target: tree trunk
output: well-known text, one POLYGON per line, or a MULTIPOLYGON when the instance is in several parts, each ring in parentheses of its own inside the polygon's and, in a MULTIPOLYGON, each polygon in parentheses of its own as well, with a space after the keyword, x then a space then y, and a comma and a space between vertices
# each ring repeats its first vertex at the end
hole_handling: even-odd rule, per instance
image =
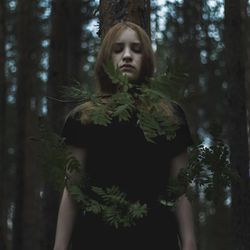
POLYGON ((202 107, 202 98, 200 94, 201 93, 200 82, 199 82, 201 71, 200 51, 198 39, 199 33, 197 29, 197 24, 201 23, 202 7, 202 3, 198 0, 194 1, 184 0, 182 8, 183 18, 184 21, 182 33, 183 44, 179 47, 183 49, 179 53, 179 58, 184 60, 184 64, 187 68, 188 73, 189 75, 187 84, 188 90, 196 94, 197 99, 193 99, 189 105, 185 104, 187 113, 191 122, 191 128, 192 132, 198 131, 199 126, 201 119, 197 114, 202 107), (194 110, 197 112, 190 112, 194 110), (192 63, 189 61, 192 60, 192 63))
MULTIPOLYGON (((68 85, 68 71, 67 64, 68 60, 67 55, 69 55, 71 51, 68 51, 68 44, 69 28, 68 23, 70 22, 68 10, 67 6, 68 0, 56 0, 52 1, 51 28, 50 49, 49 53, 50 55, 49 64, 48 81, 48 85, 47 92, 49 97, 58 97, 60 93, 61 87, 68 85)), ((64 118, 65 112, 65 106, 61 103, 55 102, 48 99, 48 115, 52 128, 57 132, 59 132, 62 126, 64 118)))
MULTIPOLYGON (((81 48, 81 31, 82 29, 81 24, 82 18, 81 14, 82 2, 81 0, 74 1, 66 0, 56 0, 52 2, 52 27, 50 45, 50 52, 48 84, 47 92, 49 97, 57 97, 59 96, 63 86, 70 86, 75 81, 79 81, 80 76, 81 48)), ((63 124, 65 115, 70 108, 60 102, 48 101, 48 102, 48 114, 51 126, 56 132, 60 132, 63 124)))
MULTIPOLYGON (((56 0, 51 2, 52 3, 51 18, 51 28, 50 47, 49 52, 50 56, 49 63, 48 79, 47 96, 58 97, 61 85, 66 85, 67 81, 67 47, 68 27, 67 22, 69 17, 66 6, 67 0, 56 0)), ((46 250, 53 249, 56 226, 56 222, 59 203, 59 195, 54 188, 52 184, 45 181, 44 179, 44 187, 43 191, 44 195, 43 217, 46 218, 43 224, 43 230, 42 249, 46 250)), ((48 100, 48 116, 50 125, 55 132, 59 132, 61 128, 65 114, 65 108, 62 104, 48 100)))
POLYGON ((7 241, 6 237, 7 233, 7 216, 6 209, 7 211, 6 198, 5 180, 6 172, 6 135, 5 137, 6 131, 6 104, 7 90, 5 72, 6 55, 5 51, 6 31, 6 17, 5 12, 6 14, 5 2, 2 0, 0 2, 0 195, 1 199, 0 204, 0 249, 4 249, 7 241))
POLYGON ((32 147, 29 140, 29 136, 34 136, 35 132, 36 107, 34 103, 36 103, 35 88, 38 83, 36 79, 39 69, 39 54, 41 45, 41 41, 39 36, 38 7, 37 2, 28 2, 24 0, 19 0, 17 7, 18 18, 17 33, 17 97, 16 101, 17 111, 17 158, 16 181, 16 197, 13 224, 13 249, 24 250, 39 249, 37 242, 38 234, 39 230, 38 225, 38 209, 37 202, 39 198, 37 185, 38 175, 38 171, 32 147))
MULTIPOLYGON (((246 45, 247 51, 247 55, 246 72, 246 80, 247 98, 247 109, 248 127, 248 134, 250 134, 250 32, 247 32, 246 36, 247 38, 246 45)), ((245 14, 246 26, 246 30, 249 30, 250 28, 250 16, 246 15, 245 14)), ((250 146, 250 137, 249 139, 249 148, 250 146)), ((250 4, 248 4, 248 9, 250 6, 250 4)), ((249 158, 250 156, 250 151, 249 153, 249 158)))
MULTIPOLYGON (((72 1, 68 0, 56 0, 52 2, 52 26, 50 44, 50 54, 48 78, 48 84, 47 95, 50 97, 55 97, 61 99, 60 92, 63 86, 69 86, 80 79, 82 48, 81 50, 82 21, 83 17, 81 11, 83 3, 81 0, 72 1)), ((44 207, 43 209, 46 220, 43 225, 44 235, 42 245, 43 249, 53 249, 56 226, 57 215, 59 206, 60 194, 55 188, 52 183, 44 180, 44 207)), ((50 125, 55 133, 60 134, 66 115, 71 108, 62 103, 49 100, 48 103, 48 117, 50 125)))
POLYGON ((82 28, 81 24, 83 20, 81 13, 82 6, 83 4, 81 0, 73 1, 68 1, 68 6, 67 8, 69 13, 68 26, 68 39, 67 44, 68 42, 67 55, 67 77, 69 81, 68 85, 73 82, 74 84, 74 81, 79 81, 81 69, 81 59, 82 55, 81 42, 81 37, 82 31, 81 33, 82 28))
POLYGON ((242 0, 237 2, 233 0, 225 0, 225 34, 226 56, 226 62, 228 81, 228 115, 229 119, 228 126, 228 137, 231 154, 230 156, 232 167, 237 170, 241 178, 241 183, 233 185, 232 190, 232 216, 235 242, 234 249, 241 250, 245 250, 250 249, 250 228, 249 213, 250 209, 249 188, 249 159, 248 138, 247 127, 246 104, 245 71, 245 59, 246 51, 244 34, 247 32, 244 28, 245 26, 243 22, 242 12, 245 5, 242 0))
POLYGON ((100 18, 99 35, 102 39, 109 28, 115 24, 122 21, 130 21, 135 23, 142 27, 147 33, 151 38, 150 23, 150 0, 136 0, 138 1, 130 0, 122 0, 114 1, 100 0, 100 8, 99 6, 100 13, 99 20, 100 18))

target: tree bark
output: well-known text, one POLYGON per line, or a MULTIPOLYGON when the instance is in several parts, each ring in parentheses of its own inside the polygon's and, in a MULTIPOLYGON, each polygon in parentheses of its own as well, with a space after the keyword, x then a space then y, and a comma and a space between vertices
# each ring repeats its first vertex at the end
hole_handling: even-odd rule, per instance
MULTIPOLYGON (((81 0, 74 1, 64 0, 56 0, 52 2, 52 27, 50 43, 50 54, 48 78, 48 82, 47 95, 53 97, 57 97, 61 94, 62 86, 70 86, 75 81, 79 81, 81 68, 80 61, 81 63, 81 37, 82 31, 81 22, 82 18, 81 14, 82 2, 81 0)), ((66 113, 70 108, 59 102, 49 101, 48 102, 48 116, 52 127, 57 133, 61 130, 66 113)))
MULTIPOLYGON (((250 134, 250 33, 248 32, 247 31, 246 38, 247 36, 246 41, 247 54, 246 73, 246 81, 247 99, 247 111, 248 129, 248 134, 250 134)), ((245 13, 246 27, 245 30, 249 30, 250 28, 250 16, 249 16, 245 13)), ((250 137, 249 139, 249 148, 250 146, 250 137)), ((248 9, 250 6, 250 4, 248 4, 248 9)), ((250 151, 249 153, 249 158, 250 156, 250 151)))
POLYGON ((184 21, 181 40, 182 38, 183 43, 179 52, 179 58, 184 60, 184 64, 187 68, 189 76, 187 80, 187 87, 191 93, 195 93, 197 99, 194 98, 189 105, 185 104, 187 113, 190 114, 189 119, 191 122, 191 129, 194 135, 198 130, 201 119, 197 114, 198 110, 202 108, 202 98, 200 94, 201 90, 199 79, 200 79, 201 71, 200 50, 198 41, 197 37, 199 36, 197 28, 196 29, 197 24, 201 23, 202 9, 202 2, 198 0, 192 1, 184 0, 182 8, 183 18, 184 21), (196 113, 191 112, 192 110, 196 110, 196 113), (192 63, 189 61, 192 60, 192 63))
POLYGON ((228 80, 228 115, 229 119, 228 126, 228 139, 231 153, 230 158, 232 166, 239 174, 241 178, 241 182, 232 186, 232 217, 234 233, 234 249, 241 250, 245 250, 250 249, 250 228, 249 213, 250 209, 249 188, 249 157, 248 138, 247 127, 246 104, 246 91, 245 84, 246 58, 245 35, 246 31, 242 14, 245 5, 243 1, 225 0, 225 35, 226 57, 226 64, 228 80))
POLYGON ((99 30, 98 34, 102 39, 104 37, 108 29, 115 24, 122 21, 130 21, 135 23, 142 27, 147 33, 151 38, 150 25, 150 0, 136 0, 138 1, 130 0, 122 0, 114 1, 100 0, 100 4, 99 8, 100 12, 99 17, 99 30))
POLYGON ((39 70, 39 55, 41 47, 41 42, 39 34, 38 11, 38 2, 28 2, 24 0, 19 0, 17 7, 17 67, 17 95, 16 99, 17 115, 17 158, 16 181, 16 197, 13 224, 13 249, 24 250, 39 249, 37 242, 39 228, 37 227, 38 223, 38 209, 37 202, 39 198, 39 187, 37 187, 38 171, 35 157, 29 140, 29 136, 35 136, 36 112, 35 102, 36 104, 35 88, 38 83, 36 78, 39 70))
MULTIPOLYGON (((74 1, 66 0, 56 0, 52 2, 52 11, 51 18, 52 25, 50 41, 50 55, 48 77, 48 81, 47 96, 54 97, 60 99, 61 91, 63 86, 69 86, 80 80, 82 51, 81 46, 82 24, 83 18, 81 10, 83 6, 83 1, 79 0, 74 1)), ((44 203, 43 212, 46 219, 43 226, 44 234, 42 245, 43 249, 53 249, 55 233, 58 208, 59 207, 60 193, 55 188, 53 184, 45 180, 44 181, 44 188, 43 192, 44 196, 44 203)), ((59 102, 48 100, 48 118, 50 125, 54 132, 60 134, 66 115, 72 107, 59 102)))

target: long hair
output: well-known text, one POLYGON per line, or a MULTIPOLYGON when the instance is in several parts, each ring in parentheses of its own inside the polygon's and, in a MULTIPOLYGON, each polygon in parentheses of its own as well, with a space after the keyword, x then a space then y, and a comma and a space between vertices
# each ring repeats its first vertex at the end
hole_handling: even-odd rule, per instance
MULTIPOLYGON (((122 22, 118 23, 111 27, 106 34, 103 40, 96 60, 95 67, 95 74, 97 78, 97 91, 101 96, 105 96, 105 94, 112 94, 116 92, 117 85, 113 84, 111 80, 104 70, 104 65, 111 61, 113 44, 119 36, 125 29, 130 28, 135 31, 138 36, 139 40, 141 44, 142 54, 142 64, 140 73, 139 77, 139 81, 146 83, 149 79, 153 77, 155 70, 155 58, 150 39, 146 32, 139 26, 131 22, 127 21, 122 22)), ((71 114, 73 116, 77 114, 83 124, 91 122, 89 114, 94 109, 94 105, 91 101, 80 105, 75 108, 71 114)), ((175 116, 172 105, 167 100, 161 100, 159 104, 168 119, 169 119, 174 123, 178 123, 178 117, 175 116)), ((104 103, 106 101, 103 99, 104 103)))
POLYGON ((104 65, 111 61, 112 51, 113 45, 116 40, 119 36, 125 29, 130 28, 135 31, 138 36, 139 40, 141 44, 142 52, 142 62, 143 62, 139 78, 140 81, 145 83, 147 80, 153 76, 155 69, 155 58, 150 39, 146 32, 139 26, 131 22, 127 21, 122 22, 118 23, 111 27, 106 34, 102 42, 97 58, 95 66, 95 72, 97 79, 97 91, 100 91, 102 93, 114 93, 116 90, 116 85, 114 85, 106 73, 104 69, 104 65))

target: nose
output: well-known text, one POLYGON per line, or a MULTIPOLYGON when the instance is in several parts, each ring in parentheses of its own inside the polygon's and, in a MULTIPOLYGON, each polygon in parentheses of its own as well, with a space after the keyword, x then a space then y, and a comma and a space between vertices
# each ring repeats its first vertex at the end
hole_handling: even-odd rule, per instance
POLYGON ((130 49, 129 48, 125 48, 124 51, 123 56, 123 60, 126 61, 131 61, 132 59, 132 54, 130 49))

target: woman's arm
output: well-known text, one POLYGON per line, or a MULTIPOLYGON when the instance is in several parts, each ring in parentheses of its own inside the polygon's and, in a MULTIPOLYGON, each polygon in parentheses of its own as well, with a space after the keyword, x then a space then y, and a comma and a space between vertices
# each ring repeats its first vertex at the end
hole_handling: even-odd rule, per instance
MULTIPOLYGON (((181 240, 182 250, 195 250, 197 249, 196 244, 194 228, 194 224, 192 206, 185 194, 183 194, 183 195, 179 197, 176 203, 176 214, 179 227, 180 235, 181 240)), ((187 161, 188 159, 187 152, 184 152, 173 159, 171 165, 171 176, 176 177, 182 168, 185 168, 187 165, 187 161)))
POLYGON ((67 250, 69 246, 71 236, 73 229, 73 227, 77 210, 75 202, 72 199, 66 187, 65 186, 63 193, 59 209, 57 222, 56 235, 55 239, 54 250, 67 250))
MULTIPOLYGON (((68 187, 65 187, 63 193, 59 209, 57 222, 56 233, 55 239, 54 250, 66 250, 68 249, 74 224, 77 211, 77 207, 75 202, 72 198, 67 188, 68 187)), ((83 148, 70 147, 73 156, 81 163, 81 167, 83 168, 83 166, 85 158, 85 152, 83 148)), ((78 173, 71 173, 70 179, 72 179, 69 181, 79 181, 80 174, 78 173)))

